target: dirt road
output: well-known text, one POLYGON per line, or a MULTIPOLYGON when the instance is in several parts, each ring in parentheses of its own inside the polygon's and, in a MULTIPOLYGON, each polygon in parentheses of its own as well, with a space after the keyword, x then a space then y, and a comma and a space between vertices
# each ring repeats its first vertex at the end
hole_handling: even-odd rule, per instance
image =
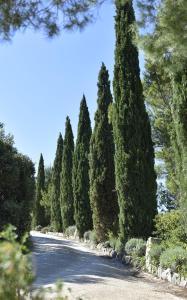
POLYGON ((57 279, 63 279, 66 288, 71 288, 72 290, 71 297, 74 299, 80 297, 84 300, 162 300, 160 299, 168 300, 187 299, 187 293, 183 290, 145 274, 137 274, 134 270, 124 266, 118 261, 101 256, 95 251, 90 250, 85 246, 77 242, 42 234, 36 232, 32 232, 32 239, 34 243, 33 258, 37 277, 34 286, 34 288, 51 285, 55 283, 57 279))

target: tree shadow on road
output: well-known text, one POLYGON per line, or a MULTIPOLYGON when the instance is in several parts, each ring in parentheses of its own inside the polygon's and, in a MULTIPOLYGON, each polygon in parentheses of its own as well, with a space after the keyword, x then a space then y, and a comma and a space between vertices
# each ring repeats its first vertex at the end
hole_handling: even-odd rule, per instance
POLYGON ((129 281, 134 281, 138 280, 133 276, 134 271, 129 268, 125 267, 120 263, 114 260, 109 259, 105 257, 101 257, 93 253, 83 249, 75 248, 75 243, 71 241, 60 240, 44 237, 34 237, 33 257, 34 267, 36 274, 36 279, 35 286, 53 284, 56 280, 61 279, 65 282, 83 284, 93 284, 105 281, 105 278, 114 278, 129 281))
POLYGON ((36 279, 34 287, 38 287, 42 285, 49 285, 53 284, 60 279, 65 283, 88 284, 95 284, 104 283, 109 278, 128 281, 134 283, 141 281, 153 285, 154 290, 158 292, 165 290, 165 291, 178 297, 187 298, 187 292, 177 287, 169 286, 169 284, 162 281, 158 284, 157 280, 138 272, 131 268, 124 265, 120 262, 105 256, 99 256, 83 247, 78 243, 74 241, 53 239, 54 238, 44 237, 33 237, 34 246, 33 249, 33 255, 34 269, 36 273, 36 279))

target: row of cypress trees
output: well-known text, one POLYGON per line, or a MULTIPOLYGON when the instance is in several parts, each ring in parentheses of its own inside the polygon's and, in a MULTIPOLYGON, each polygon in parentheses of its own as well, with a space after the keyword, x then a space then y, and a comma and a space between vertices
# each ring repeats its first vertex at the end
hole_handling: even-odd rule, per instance
POLYGON ((95 116, 95 124, 92 134, 90 119, 85 97, 81 101, 77 138, 75 150, 70 120, 67 116, 64 142, 60 134, 52 175, 51 220, 55 230, 64 230, 71 225, 76 224, 80 237, 88 230, 92 228, 92 222, 97 239, 101 241, 106 239, 109 232, 118 233, 122 242, 131 237, 146 237, 150 235, 153 229, 153 219, 157 211, 156 196, 156 177, 154 169, 154 151, 151 136, 151 129, 144 102, 143 92, 141 83, 138 56, 138 51, 134 43, 134 34, 132 29, 135 19, 132 1, 124 1, 116 0, 116 43, 114 77, 114 103, 110 88, 109 74, 104 64, 102 64, 98 80, 97 110, 95 116))

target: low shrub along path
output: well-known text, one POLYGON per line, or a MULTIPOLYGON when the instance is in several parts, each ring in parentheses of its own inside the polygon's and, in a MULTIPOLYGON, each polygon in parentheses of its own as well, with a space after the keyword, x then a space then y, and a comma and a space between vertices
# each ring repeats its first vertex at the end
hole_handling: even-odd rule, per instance
POLYGON ((84 300, 150 300, 154 299, 159 300, 168 300, 187 299, 187 292, 180 288, 172 286, 169 284, 144 273, 138 273, 134 270, 123 265, 114 259, 110 259, 101 255, 98 251, 90 250, 84 245, 78 242, 35 232, 31 232, 32 238, 34 244, 33 253, 33 261, 36 274, 36 279, 34 284, 34 288, 49 286, 55 283, 58 279, 62 279, 64 283, 65 289, 71 288, 71 298, 74 299, 80 297, 84 300))

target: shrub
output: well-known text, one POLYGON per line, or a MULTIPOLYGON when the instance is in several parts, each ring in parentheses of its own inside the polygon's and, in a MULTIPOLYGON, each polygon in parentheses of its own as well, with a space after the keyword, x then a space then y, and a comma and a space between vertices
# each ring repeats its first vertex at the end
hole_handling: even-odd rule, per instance
POLYGON ((118 237, 114 236, 113 232, 109 232, 108 236, 109 242, 111 247, 116 250, 116 247, 118 243, 118 237))
POLYGON ((99 241, 98 241, 95 231, 94 230, 90 232, 90 241, 94 244, 98 244, 99 241))
POLYGON ((174 210, 172 211, 158 214, 155 218, 155 223, 156 233, 155 231, 156 236, 162 239, 167 247, 169 247, 172 245, 177 245, 181 246, 185 243, 186 243, 187 236, 181 223, 181 214, 178 210, 174 210))
POLYGON ((76 228, 75 224, 74 226, 70 226, 66 229, 65 234, 66 237, 74 237, 75 234, 77 229, 76 228))
POLYGON ((133 254, 132 257, 132 263, 134 267, 142 269, 145 269, 146 260, 145 256, 140 256, 142 257, 135 255, 137 254, 133 254))
POLYGON ((2 240, 0 243, 0 275, 1 273, 0 280, 0 299, 8 299, 12 300, 16 299, 20 299, 18 295, 22 294, 24 298, 28 294, 33 278, 31 271, 32 268, 30 259, 28 255, 24 255, 22 249, 23 245, 16 242, 17 236, 15 233, 16 228, 10 225, 9 225, 5 231, 0 233, 0 236, 2 240))
POLYGON ((174 248, 169 248, 167 249, 161 254, 160 259, 160 263, 161 267, 165 268, 169 268, 174 272, 176 272, 182 275, 187 276, 187 251, 181 247, 178 246, 174 248))
POLYGON ((109 232, 108 236, 109 240, 109 243, 112 248, 115 249, 117 253, 123 253, 124 251, 125 245, 121 242, 119 238, 115 236, 112 232, 109 232))
POLYGON ((50 299, 63 300, 68 300, 67 296, 62 296, 62 283, 57 283, 53 289, 46 289, 38 290, 32 293, 32 298, 30 298, 31 287, 34 279, 32 272, 32 266, 31 262, 30 255, 22 253, 26 246, 17 242, 17 236, 15 233, 15 229, 13 226, 9 226, 4 232, 0 232, 0 299, 6 300, 24 300, 28 299, 37 300, 41 300, 48 299, 51 294, 50 299), (55 297, 53 296, 55 292, 55 297))
POLYGON ((83 234, 85 235, 83 236, 85 241, 90 241, 90 236, 92 231, 90 230, 91 231, 87 231, 83 234))
POLYGON ((39 225, 35 227, 36 232, 37 231, 41 231, 42 230, 42 226, 40 225, 39 225))
POLYGON ((151 263, 155 266, 158 267, 160 263, 160 257, 162 253, 164 250, 164 249, 163 245, 154 245, 151 249, 149 253, 150 259, 151 259, 151 263))
POLYGON ((92 232, 91 230, 84 233, 84 240, 89 241, 96 245, 97 243, 98 245, 98 241, 95 233, 94 230, 92 232))
POLYGON ((49 227, 44 227, 41 229, 41 233, 47 234, 45 233, 49 232, 49 227))
POLYGON ((56 232, 56 231, 53 225, 48 225, 50 226, 46 226, 48 227, 48 231, 51 232, 56 232))
POLYGON ((128 255, 135 255, 139 257, 141 257, 145 255, 146 249, 146 243, 143 239, 139 239, 133 238, 129 240, 125 245, 125 250, 128 255))

